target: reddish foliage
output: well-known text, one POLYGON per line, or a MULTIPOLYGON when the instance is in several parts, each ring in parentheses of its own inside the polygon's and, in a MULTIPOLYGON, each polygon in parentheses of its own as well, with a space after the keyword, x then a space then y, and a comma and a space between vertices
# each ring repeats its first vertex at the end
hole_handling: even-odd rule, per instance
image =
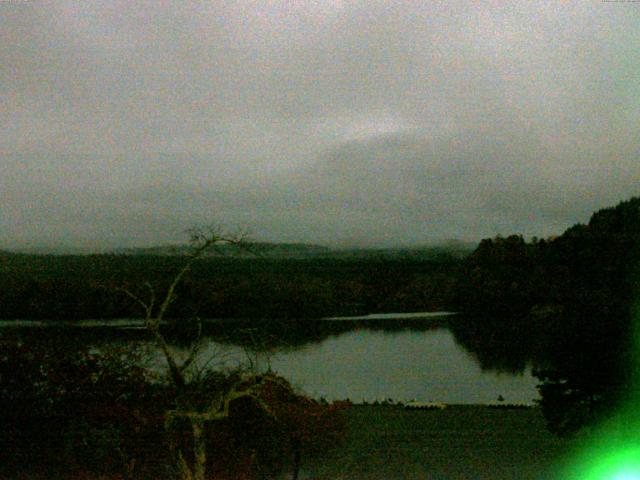
MULTIPOLYGON (((144 371, 127 352, 112 350, 100 354, 66 344, 45 343, 31 344, 3 341, 0 347, 0 423, 0 478, 19 478, 18 472, 28 472, 29 478, 39 478, 39 472, 46 472, 42 478, 53 478, 54 471, 59 478, 95 479, 100 478, 170 478, 176 461, 170 446, 178 446, 188 460, 193 455, 191 429, 186 420, 167 433, 164 426, 165 412, 176 407, 176 392, 167 386, 150 382, 144 371)), ((300 466, 300 460, 337 445, 344 436, 346 424, 340 411, 349 406, 347 402, 324 405, 295 392, 284 379, 267 375, 268 380, 260 391, 260 397, 269 410, 250 398, 239 399, 231 404, 229 419, 207 423, 206 430, 209 462, 208 471, 216 478, 249 479, 300 466)), ((202 384, 193 384, 188 392, 190 404, 204 406, 212 394, 238 380, 234 375, 213 374, 202 384)))
POLYGON ((273 381, 267 382, 261 391, 260 397, 268 408, 268 412, 254 401, 247 399, 239 400, 232 405, 230 416, 226 421, 212 422, 209 429, 210 441, 210 468, 215 478, 253 478, 257 475, 273 475, 284 468, 297 469, 306 457, 319 454, 340 445, 345 436, 346 418, 340 413, 349 406, 347 402, 325 405, 295 392, 285 379, 273 377, 273 381))

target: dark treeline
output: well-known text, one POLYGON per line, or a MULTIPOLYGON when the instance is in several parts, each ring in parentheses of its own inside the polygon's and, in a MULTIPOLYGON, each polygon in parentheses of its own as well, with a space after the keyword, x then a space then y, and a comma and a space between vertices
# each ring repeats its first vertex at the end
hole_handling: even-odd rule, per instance
MULTIPOLYGON (((455 277, 460 261, 456 256, 440 255, 436 258, 402 257, 313 258, 308 259, 203 257, 179 286, 176 298, 168 313, 171 318, 302 318, 375 312, 434 310, 452 308, 455 277)), ((184 257, 179 255, 115 255, 63 256, 2 253, 0 257, 0 319, 68 320, 128 318, 141 316, 140 308, 123 293, 122 287, 140 295, 147 294, 145 282, 149 281, 157 292, 163 291, 184 264, 184 257)))
POLYGON ((453 321, 451 327, 459 342, 475 353, 485 368, 521 370, 531 362, 541 383, 542 406, 552 428, 559 433, 569 433, 608 414, 629 395, 636 369, 634 350, 634 301, 638 293, 638 272, 640 237, 640 197, 594 213, 587 225, 576 225, 557 238, 527 242, 520 236, 484 240, 466 261, 457 289, 456 302, 467 315, 453 321))

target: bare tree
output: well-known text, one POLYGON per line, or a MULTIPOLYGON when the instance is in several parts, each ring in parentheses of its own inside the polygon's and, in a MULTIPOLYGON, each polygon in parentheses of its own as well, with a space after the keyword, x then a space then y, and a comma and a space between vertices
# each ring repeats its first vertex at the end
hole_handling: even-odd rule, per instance
POLYGON ((197 340, 191 344, 186 360, 180 361, 177 354, 168 343, 160 328, 169 307, 176 295, 176 288, 191 268, 193 264, 211 251, 225 245, 236 246, 239 250, 252 251, 252 245, 248 242, 246 233, 228 234, 218 227, 206 228, 194 228, 189 231, 192 248, 183 266, 173 278, 164 295, 159 297, 154 288, 149 282, 144 283, 147 291, 146 299, 128 289, 121 290, 143 308, 145 315, 144 321, 146 329, 150 332, 165 358, 169 371, 171 381, 176 390, 180 402, 166 414, 166 424, 169 429, 176 419, 186 419, 190 423, 193 438, 194 458, 191 466, 182 453, 178 451, 178 460, 182 478, 186 480, 205 480, 206 466, 206 440, 204 433, 207 422, 222 420, 228 417, 231 403, 241 398, 251 398, 268 416, 275 417, 269 406, 259 395, 266 385, 281 384, 285 386, 286 382, 272 373, 259 374, 252 370, 240 370, 219 384, 218 390, 203 402, 190 398, 188 370, 193 364, 199 352, 202 326, 199 320, 197 340))

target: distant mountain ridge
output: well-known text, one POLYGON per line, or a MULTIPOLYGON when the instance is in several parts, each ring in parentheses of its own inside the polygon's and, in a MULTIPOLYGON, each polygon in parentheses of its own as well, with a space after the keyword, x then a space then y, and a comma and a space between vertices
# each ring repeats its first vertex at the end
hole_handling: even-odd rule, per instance
MULTIPOLYGON (((360 247, 330 247, 316 244, 290 243, 253 242, 248 244, 246 249, 237 246, 227 245, 220 246, 210 252, 208 256, 238 256, 242 257, 257 255, 276 258, 365 258, 369 257, 418 258, 428 259, 449 256, 455 258, 462 258, 470 254, 476 247, 476 243, 454 240, 449 240, 444 242, 431 245, 370 248, 360 247)), ((112 253, 128 255, 153 255, 164 256, 187 255, 190 251, 190 246, 185 244, 168 245, 134 248, 122 248, 113 250, 112 253)))
MULTIPOLYGON (((470 255, 477 246, 476 242, 457 240, 446 240, 439 242, 420 245, 403 245, 383 247, 365 247, 355 246, 331 247, 323 245, 292 242, 277 243, 273 242, 249 242, 246 249, 228 245, 218 246, 207 255, 211 257, 249 257, 254 255, 276 258, 368 258, 372 257, 429 259, 446 257, 461 258, 470 255)), ((136 247, 104 248, 98 249, 87 247, 47 247, 7 248, 0 250, 0 255, 24 254, 29 255, 96 255, 109 254, 124 255, 175 256, 188 255, 192 248, 187 244, 169 244, 143 247, 136 247)))
MULTIPOLYGON (((315 244, 291 243, 251 242, 246 244, 246 248, 230 245, 223 245, 217 246, 209 252, 208 256, 243 256, 259 254, 281 257, 313 257, 331 253, 331 248, 315 244)), ((186 244, 160 245, 159 246, 124 248, 114 249, 111 253, 130 255, 154 255, 165 256, 186 255, 191 252, 191 247, 186 244)))

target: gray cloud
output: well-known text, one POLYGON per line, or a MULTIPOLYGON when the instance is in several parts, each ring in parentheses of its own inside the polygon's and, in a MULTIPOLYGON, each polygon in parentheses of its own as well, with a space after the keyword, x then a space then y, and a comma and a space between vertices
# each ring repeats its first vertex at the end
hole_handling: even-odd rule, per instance
POLYGON ((308 2, 216 2, 187 4, 168 2, 0 2, 0 201, 0 244, 7 245, 62 243, 100 245, 152 243, 179 240, 188 224, 213 220, 251 226, 259 238, 337 243, 414 243, 449 237, 471 239, 514 232, 537 236, 558 233, 602 207, 639 193, 638 128, 640 118, 638 54, 640 10, 629 4, 544 2, 456 2, 436 3, 332 0, 308 2))

